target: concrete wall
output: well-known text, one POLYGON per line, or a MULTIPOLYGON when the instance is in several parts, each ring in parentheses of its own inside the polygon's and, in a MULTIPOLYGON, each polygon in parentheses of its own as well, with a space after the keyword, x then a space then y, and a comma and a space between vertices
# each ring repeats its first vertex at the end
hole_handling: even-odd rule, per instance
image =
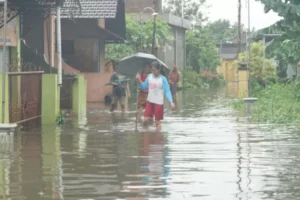
POLYGON ((248 96, 248 71, 246 70, 239 70, 238 73, 238 80, 239 78, 238 87, 238 97, 240 98, 244 98, 248 96))
POLYGON ((228 96, 231 96, 240 98, 247 97, 248 93, 248 71, 244 70, 238 70, 238 69, 234 67, 233 62, 234 64, 234 60, 223 60, 220 67, 219 65, 217 68, 217 73, 222 74, 227 83, 227 91, 228 96))
POLYGON ((55 124, 57 116, 58 116, 60 109, 60 98, 59 87, 57 84, 57 75, 55 74, 43 74, 42 81, 42 124, 55 124))
MULTIPOLYGON (((5 89, 5 107, 4 109, 2 104, 1 102, 0 105, 0 123, 2 123, 2 110, 5 109, 5 113, 4 120, 5 123, 9 123, 9 98, 8 87, 9 89, 8 84, 8 77, 6 74, 5 80, 6 84, 4 85, 6 86, 5 89)), ((1 86, 0 88, 0 99, 2 103, 2 88, 1 86)), ((2 80, 4 76, 1 73, 0 76, 0 81, 2 87, 2 81, 2 80)))
POLYGON ((86 114, 87 92, 87 82, 82 74, 78 74, 80 75, 77 75, 77 80, 74 84, 72 89, 73 89, 72 95, 73 94, 72 102, 73 114, 74 112, 77 116, 84 115, 86 114))
MULTIPOLYGON (((176 65, 181 69, 185 67, 185 34, 186 30, 191 29, 191 23, 188 21, 179 17, 173 16, 175 15, 166 14, 162 14, 158 16, 158 18, 168 23, 171 27, 171 33, 174 37, 174 41, 170 43, 170 47, 165 49, 161 48, 158 49, 158 58, 162 60, 167 66, 171 67, 175 64, 176 65)), ((147 14, 143 14, 143 20, 147 21, 148 20, 152 19, 152 16, 146 13, 147 14)), ((133 12, 132 17, 132 18, 136 20, 140 20, 140 15, 133 12)))
POLYGON ((220 74, 222 74, 227 83, 235 82, 238 81, 238 70, 233 66, 234 60, 223 60, 221 64, 222 65, 217 68, 217 72, 220 74))
POLYGON ((89 103, 98 102, 96 103, 103 102, 104 102, 104 98, 106 94, 111 94, 112 92, 112 86, 105 86, 107 85, 105 84, 110 82, 110 78, 112 74, 113 73, 104 73, 98 72, 100 73, 83 73, 86 81, 87 81, 87 102, 89 103))
POLYGON ((184 59, 185 53, 185 29, 179 27, 173 26, 172 27, 171 32, 174 38, 174 41, 171 43, 170 48, 166 48, 165 50, 161 49, 158 52, 158 58, 160 59, 168 65, 166 66, 173 67, 171 66, 176 65, 181 69, 183 69, 185 64, 185 57, 184 59))

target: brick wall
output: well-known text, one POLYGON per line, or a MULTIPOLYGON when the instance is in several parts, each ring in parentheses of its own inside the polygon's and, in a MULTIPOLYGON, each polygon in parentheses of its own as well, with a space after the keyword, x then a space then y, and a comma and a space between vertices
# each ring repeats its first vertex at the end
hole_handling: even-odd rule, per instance
MULTIPOLYGON (((151 8, 155 9, 157 5, 159 10, 159 7, 161 7, 161 4, 162 0, 125 0, 125 5, 126 13, 140 13, 144 8, 149 7, 153 7, 151 8)), ((145 11, 148 12, 152 12, 150 11, 145 11)))

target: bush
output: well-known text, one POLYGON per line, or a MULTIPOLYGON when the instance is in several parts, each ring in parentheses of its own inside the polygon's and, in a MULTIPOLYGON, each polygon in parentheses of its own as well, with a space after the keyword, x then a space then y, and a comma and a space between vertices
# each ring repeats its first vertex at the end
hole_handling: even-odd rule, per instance
POLYGON ((183 70, 181 76, 180 82, 178 86, 182 89, 190 89, 203 88, 204 85, 203 82, 200 77, 198 73, 192 70, 193 69, 189 67, 184 69, 183 70))
POLYGON ((223 85, 224 86, 225 81, 222 75, 215 74, 213 73, 209 70, 207 70, 203 71, 200 75, 201 80, 202 79, 205 84, 209 85, 209 87, 219 87, 223 85))
MULTIPOLYGON (((254 89, 253 92, 258 99, 253 108, 252 119, 257 122, 265 122, 270 123, 285 124, 289 123, 298 124, 300 121, 300 79, 296 79, 296 80, 289 84, 285 84, 281 83, 271 84, 263 87, 256 82, 251 80, 251 87, 254 89)), ((245 105, 243 101, 239 101, 230 104, 235 109, 240 111, 244 109, 245 105)))

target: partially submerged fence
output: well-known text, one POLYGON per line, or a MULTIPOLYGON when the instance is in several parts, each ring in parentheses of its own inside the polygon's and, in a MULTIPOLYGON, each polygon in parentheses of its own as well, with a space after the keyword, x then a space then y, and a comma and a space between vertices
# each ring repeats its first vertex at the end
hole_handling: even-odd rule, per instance
POLYGON ((25 123, 31 121, 39 123, 41 117, 42 83, 42 77, 43 71, 30 71, 26 72, 8 72, 9 84, 9 123, 25 123))

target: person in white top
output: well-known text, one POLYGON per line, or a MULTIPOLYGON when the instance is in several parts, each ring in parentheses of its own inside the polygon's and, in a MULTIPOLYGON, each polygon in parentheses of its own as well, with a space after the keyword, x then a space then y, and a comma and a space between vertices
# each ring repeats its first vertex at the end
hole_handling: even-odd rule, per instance
POLYGON ((144 82, 142 82, 141 77, 136 76, 139 81, 140 85, 139 86, 140 89, 148 89, 148 94, 147 101, 144 114, 144 125, 147 126, 149 122, 149 118, 155 117, 156 125, 157 130, 160 131, 161 129, 161 120, 163 120, 164 114, 164 96, 165 94, 172 108, 176 107, 174 105, 172 97, 168 82, 165 76, 161 75, 160 71, 161 69, 161 64, 156 61, 151 64, 151 69, 152 73, 148 75, 148 76, 144 82))

